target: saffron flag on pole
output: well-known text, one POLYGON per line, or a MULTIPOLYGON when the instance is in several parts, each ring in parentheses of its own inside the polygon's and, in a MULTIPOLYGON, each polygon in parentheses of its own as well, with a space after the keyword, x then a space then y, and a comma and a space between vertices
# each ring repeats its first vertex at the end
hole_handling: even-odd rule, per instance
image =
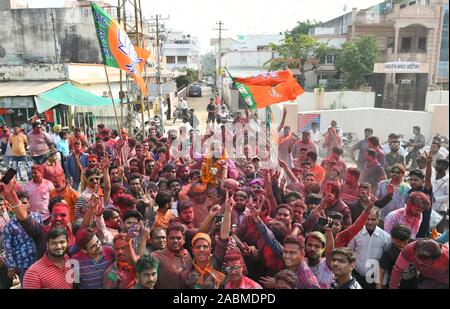
POLYGON ((288 101, 295 100, 299 95, 303 94, 304 90, 298 83, 289 69, 284 71, 269 72, 267 73, 261 74, 251 77, 241 78, 237 77, 235 78, 231 77, 241 95, 250 108, 265 108, 273 104, 288 101))
POLYGON ((136 84, 137 84, 144 95, 149 95, 144 81, 142 77, 142 70, 146 60, 150 54, 150 52, 142 48, 134 47, 127 34, 119 24, 101 8, 96 4, 91 1, 91 7, 103 61, 106 66, 115 67, 124 70, 132 76, 136 84))

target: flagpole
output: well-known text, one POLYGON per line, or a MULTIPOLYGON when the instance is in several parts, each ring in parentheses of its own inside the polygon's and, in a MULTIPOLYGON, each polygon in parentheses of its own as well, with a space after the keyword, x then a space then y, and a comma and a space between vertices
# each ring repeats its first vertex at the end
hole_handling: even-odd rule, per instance
MULTIPOLYGON (((277 160, 280 160, 278 154, 275 150, 271 144, 267 135, 267 134, 266 130, 262 130, 262 132, 264 136, 266 141, 266 145, 268 144, 273 151, 275 155, 277 160)), ((251 113, 258 126, 260 126, 260 124, 257 118, 257 114, 250 108, 247 108, 251 113)), ((234 85, 235 84, 234 79, 226 67, 224 69, 229 76, 232 80, 232 84, 234 85)), ((256 133, 256 139, 257 151, 259 150, 258 139, 258 130, 256 133)), ((242 96, 240 92, 238 90, 239 95, 242 96)), ((245 145, 245 136, 244 138, 244 147, 245 145)), ((267 114, 266 112, 266 116, 267 118, 267 114)))
POLYGON ((109 77, 107 70, 106 65, 104 65, 104 69, 107 81, 109 91, 112 102, 113 107, 118 128, 118 131, 120 131, 121 127, 119 121, 117 112, 115 104, 113 97, 113 96, 110 84, 109 77))

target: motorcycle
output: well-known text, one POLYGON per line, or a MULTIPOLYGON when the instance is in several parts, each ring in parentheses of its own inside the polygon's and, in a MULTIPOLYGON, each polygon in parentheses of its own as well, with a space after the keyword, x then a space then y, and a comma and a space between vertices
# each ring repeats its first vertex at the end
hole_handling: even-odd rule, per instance
POLYGON ((184 110, 179 107, 177 107, 174 112, 173 115, 174 121, 173 119, 173 124, 175 124, 176 120, 179 119, 180 119, 185 123, 189 122, 189 118, 188 109, 184 109, 184 110))

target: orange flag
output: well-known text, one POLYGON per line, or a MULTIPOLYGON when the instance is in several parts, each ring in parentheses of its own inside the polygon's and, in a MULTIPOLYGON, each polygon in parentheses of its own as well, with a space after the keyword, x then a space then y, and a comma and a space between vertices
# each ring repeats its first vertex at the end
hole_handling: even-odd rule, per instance
POLYGON ((141 74, 144 64, 150 53, 150 52, 143 49, 134 47, 127 34, 117 22, 96 4, 92 2, 91 5, 94 22, 96 27, 97 35, 104 64, 108 66, 120 68, 130 74, 145 96, 148 95, 147 88, 141 74))
POLYGON ((294 100, 300 95, 304 93, 304 90, 298 83, 289 69, 285 71, 271 72, 265 74, 261 74, 253 77, 243 78, 233 78, 238 90, 251 108, 265 108, 273 104, 294 100))

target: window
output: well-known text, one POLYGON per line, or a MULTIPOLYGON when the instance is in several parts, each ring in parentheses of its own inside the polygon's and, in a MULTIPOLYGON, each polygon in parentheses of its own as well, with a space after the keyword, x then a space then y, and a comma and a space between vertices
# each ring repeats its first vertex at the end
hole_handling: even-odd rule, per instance
POLYGON ((387 49, 392 49, 393 52, 395 45, 395 38, 393 37, 388 37, 387 40, 387 49))
POLYGON ((418 44, 418 50, 421 51, 426 51, 427 38, 425 37, 419 37, 418 44))
POLYGON ((187 63, 187 56, 178 56, 178 63, 187 63))
POLYGON ((403 37, 401 40, 401 51, 403 52, 407 52, 411 51, 411 37, 403 37))
POLYGON ((172 64, 176 63, 175 56, 166 56, 166 61, 168 64, 172 64))
POLYGON ((330 54, 326 56, 325 60, 325 64, 333 64, 335 61, 335 54, 330 54))

